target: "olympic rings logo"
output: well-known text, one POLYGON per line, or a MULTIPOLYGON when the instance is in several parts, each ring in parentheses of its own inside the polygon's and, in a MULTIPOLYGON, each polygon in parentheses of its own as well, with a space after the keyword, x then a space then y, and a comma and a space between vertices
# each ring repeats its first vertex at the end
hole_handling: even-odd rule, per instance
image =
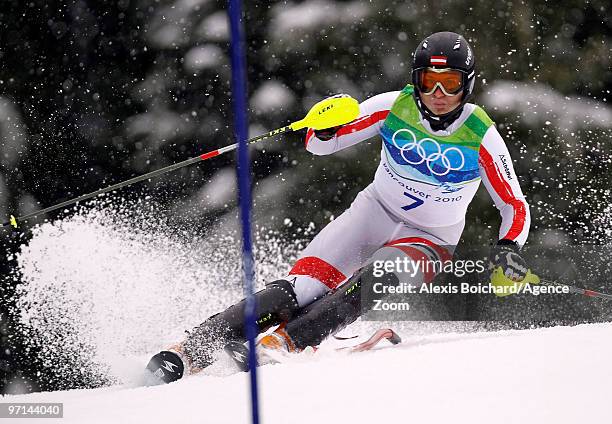
POLYGON ((430 138, 426 138, 416 141, 416 136, 410 129, 398 129, 393 135, 392 140, 393 145, 399 150, 402 157, 407 163, 416 166, 425 163, 430 172, 437 176, 444 176, 450 172, 462 169, 465 164, 465 157, 459 148, 455 147, 448 147, 444 151, 436 140, 430 138), (400 147, 396 141, 397 135, 405 131, 411 135, 412 140, 400 147), (458 166, 453 166, 447 154, 455 150, 461 159, 461 164, 458 166), (435 147, 436 151, 428 154, 423 146, 423 142, 431 142, 435 147), (441 173, 434 171, 432 164, 440 160, 445 171, 441 173), (407 153, 412 151, 419 157, 418 161, 411 160, 407 157, 407 153))

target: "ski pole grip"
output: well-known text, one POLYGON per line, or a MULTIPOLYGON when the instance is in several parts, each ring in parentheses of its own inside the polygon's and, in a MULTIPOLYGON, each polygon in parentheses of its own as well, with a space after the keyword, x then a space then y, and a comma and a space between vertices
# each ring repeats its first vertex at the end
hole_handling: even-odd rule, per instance
POLYGON ((302 120, 294 122, 290 126, 293 131, 305 128, 311 128, 315 130, 320 130, 334 127, 346 124, 356 119, 359 115, 359 103, 352 97, 345 95, 341 95, 325 99, 319 102, 313 106, 302 120))

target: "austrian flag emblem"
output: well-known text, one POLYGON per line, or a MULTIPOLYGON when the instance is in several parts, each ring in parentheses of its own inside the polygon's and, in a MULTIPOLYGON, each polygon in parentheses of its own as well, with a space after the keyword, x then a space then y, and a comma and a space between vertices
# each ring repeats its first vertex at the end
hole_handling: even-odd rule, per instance
POLYGON ((447 63, 447 57, 445 56, 431 56, 430 63, 432 65, 446 65, 447 63))

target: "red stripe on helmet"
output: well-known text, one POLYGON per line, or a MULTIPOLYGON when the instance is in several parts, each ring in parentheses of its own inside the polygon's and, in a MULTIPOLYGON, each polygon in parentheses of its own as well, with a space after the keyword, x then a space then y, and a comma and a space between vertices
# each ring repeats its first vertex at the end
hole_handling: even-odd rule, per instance
POLYGON ((447 63, 447 57, 445 56, 431 56, 430 59, 430 64, 433 65, 446 65, 447 63))

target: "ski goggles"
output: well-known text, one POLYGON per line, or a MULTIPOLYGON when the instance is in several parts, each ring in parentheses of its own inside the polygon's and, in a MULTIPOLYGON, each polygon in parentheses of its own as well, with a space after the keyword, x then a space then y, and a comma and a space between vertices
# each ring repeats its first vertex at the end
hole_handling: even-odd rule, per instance
POLYGON ((429 95, 433 94, 437 88, 440 88, 443 93, 448 96, 457 95, 463 88, 463 73, 460 71, 447 68, 437 69, 439 68, 426 68, 419 71, 417 81, 419 90, 422 94, 429 95))

